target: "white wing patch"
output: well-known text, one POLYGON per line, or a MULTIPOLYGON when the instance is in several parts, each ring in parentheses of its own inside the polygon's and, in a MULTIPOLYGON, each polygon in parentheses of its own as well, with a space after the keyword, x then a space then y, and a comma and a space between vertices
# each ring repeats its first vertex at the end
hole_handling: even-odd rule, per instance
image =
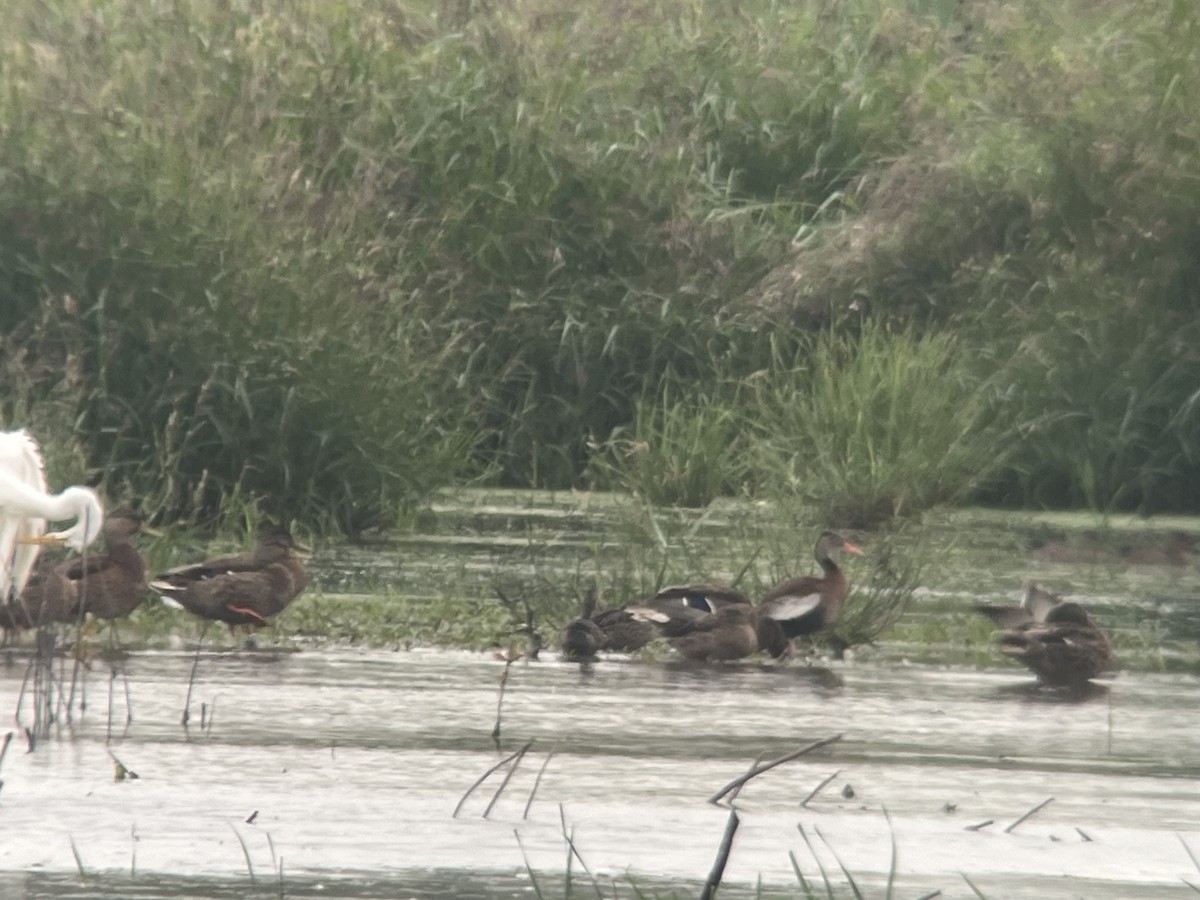
POLYGON ((769 618, 779 621, 784 621, 800 618, 812 612, 820 605, 822 595, 818 592, 805 595, 795 596, 786 596, 774 599, 763 609, 769 618))

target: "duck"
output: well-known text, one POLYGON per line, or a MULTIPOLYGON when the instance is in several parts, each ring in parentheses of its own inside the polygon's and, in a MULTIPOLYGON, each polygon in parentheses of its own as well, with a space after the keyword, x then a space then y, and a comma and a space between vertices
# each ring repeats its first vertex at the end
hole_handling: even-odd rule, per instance
POLYGON ((977 604, 975 610, 991 620, 994 624, 1003 629, 1014 629, 1028 624, 1044 622, 1050 610, 1062 603, 1062 598, 1037 582, 1028 582, 1025 587, 1021 604, 1016 606, 977 604))
POLYGON ((1079 686, 1100 675, 1111 663, 1113 656, 1111 640, 1080 604, 1068 601, 1055 604, 1046 611, 1043 620, 1026 622, 1006 630, 999 638, 1001 651, 1020 660, 1035 673, 1041 683, 1051 686, 1079 686))
POLYGON ((822 570, 822 576, 805 576, 787 580, 767 591, 758 604, 762 614, 778 623, 782 632, 789 640, 827 630, 837 623, 848 593, 848 585, 845 573, 834 559, 835 554, 843 552, 861 556, 864 550, 833 531, 823 531, 814 545, 814 557, 822 570))
POLYGON ((146 567, 142 557, 130 540, 141 528, 141 517, 127 506, 110 512, 101 529, 106 543, 106 553, 87 556, 79 556, 57 563, 42 559, 32 573, 18 599, 0 610, 0 625, 7 628, 26 628, 77 621, 83 613, 92 613, 96 618, 112 619, 128 615, 142 600, 146 590, 146 567))
POLYGON ((202 618, 227 623, 232 631, 236 626, 261 627, 285 609, 302 591, 309 581, 303 560, 291 551, 308 552, 295 542, 287 528, 265 519, 258 527, 257 545, 254 551, 174 568, 155 576, 148 586, 169 603, 175 604, 202 618))

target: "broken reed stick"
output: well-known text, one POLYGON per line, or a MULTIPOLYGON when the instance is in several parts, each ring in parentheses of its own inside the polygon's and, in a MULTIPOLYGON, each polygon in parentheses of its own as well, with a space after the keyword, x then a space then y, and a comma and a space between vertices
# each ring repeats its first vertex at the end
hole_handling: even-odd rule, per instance
POLYGON ((465 802, 474 791, 493 773, 519 755, 525 753, 534 742, 531 741, 526 743, 523 747, 501 760, 492 766, 471 785, 457 804, 452 814, 452 818, 456 818, 465 802))
POLYGON ((712 900, 721 881, 731 851, 734 838, 739 825, 739 819, 736 809, 731 809, 716 859, 700 895, 700 900, 712 900))
POLYGON ((181 724, 186 730, 190 717, 190 705, 196 673, 198 668, 203 641, 211 621, 205 620, 198 642, 189 677, 183 711, 181 717, 181 724))
POLYGON ((567 842, 570 852, 579 862, 584 871, 592 882, 593 887, 599 900, 604 900, 604 895, 595 877, 575 845, 573 838, 573 833, 569 832, 566 823, 564 806, 560 802, 559 806, 560 814, 560 821, 563 838, 567 842))
POLYGON ((1076 826, 1075 829, 1081 838, 1085 842, 1093 842, 1093 838, 1089 835, 1080 827, 1076 826))
MULTIPOLYGON (((527 819, 533 802, 540 785, 543 776, 551 760, 554 756, 557 748, 557 741, 552 747, 541 767, 537 775, 522 815, 522 819, 527 819)), ((2 761, 2 753, 0 753, 0 761, 2 761)))
POLYGON ((499 681, 499 689, 497 701, 496 718, 491 737, 496 746, 497 750, 501 750, 500 741, 502 714, 502 706, 507 682, 512 664, 521 656, 510 648, 508 654, 504 657, 505 667, 499 681))
POLYGON ((1054 800, 1054 797, 1050 797, 1032 808, 1009 825, 1004 829, 1004 833, 1010 833, 1023 822, 1034 815, 1054 800))
POLYGON ((837 770, 820 782, 800 803, 800 807, 807 807, 808 803, 815 798, 817 794, 831 782, 840 774, 840 770, 837 770))
MULTIPOLYGON (((743 788, 745 783, 738 785, 728 796, 727 803, 731 806, 743 788)), ((754 761, 747 771, 753 772, 760 763, 765 755, 765 751, 761 751, 756 757, 754 761)))
POLYGON ((973 825, 965 826, 964 830, 976 832, 995 823, 993 819, 989 819, 973 825))
POLYGON ((708 802, 716 804, 731 791, 738 789, 748 781, 757 776, 775 767, 800 757, 815 750, 841 740, 842 733, 834 736, 816 741, 798 750, 776 759, 753 767, 749 772, 732 781, 711 797, 708 802))
POLYGON ((512 777, 532 742, 529 742, 517 752, 503 779, 483 813, 482 818, 487 819, 512 777))
POLYGON ((5 735, 0 744, 0 766, 2 766, 3 762, 13 738, 13 732, 9 731, 5 735))

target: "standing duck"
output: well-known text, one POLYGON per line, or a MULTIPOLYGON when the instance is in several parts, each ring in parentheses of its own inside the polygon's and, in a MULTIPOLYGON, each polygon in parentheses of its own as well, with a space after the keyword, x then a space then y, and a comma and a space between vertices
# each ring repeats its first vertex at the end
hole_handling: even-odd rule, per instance
POLYGON ((829 628, 837 622, 847 595, 847 581, 844 573, 833 557, 838 551, 862 556, 862 549, 833 532, 825 531, 819 537, 814 548, 814 557, 824 573, 820 577, 808 576, 790 579, 769 590, 759 602, 761 614, 777 622, 788 639, 810 634, 829 628))
POLYGON ((291 553, 293 549, 302 550, 283 526, 264 520, 258 527, 258 544, 253 552, 175 568, 156 576, 148 586, 167 600, 202 618, 224 622, 232 628, 239 625, 258 627, 266 624, 269 618, 283 611, 307 585, 308 577, 303 560, 291 553))
POLYGON ((54 565, 40 565, 34 571, 19 599, 8 611, 16 625, 34 627, 56 622, 74 622, 86 611, 103 620, 124 617, 142 602, 147 588, 145 562, 130 540, 141 528, 141 517, 130 508, 124 507, 109 513, 102 530, 106 543, 106 553, 75 557, 54 565))
POLYGON ((1059 602, 1047 611, 1042 621, 1029 621, 1006 630, 998 639, 1003 652, 1019 659, 1036 674, 1042 683, 1055 686, 1079 686, 1102 673, 1112 660, 1113 652, 1110 638, 1091 618, 1080 604, 1072 602, 1059 602))

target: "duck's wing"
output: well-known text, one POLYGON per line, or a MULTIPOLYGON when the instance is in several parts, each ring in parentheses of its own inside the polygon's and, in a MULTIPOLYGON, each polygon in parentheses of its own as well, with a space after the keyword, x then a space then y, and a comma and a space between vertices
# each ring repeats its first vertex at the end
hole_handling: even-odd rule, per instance
POLYGON ((759 605, 762 614, 778 621, 798 619, 811 614, 819 607, 822 599, 822 582, 811 575, 786 581, 766 593, 759 605))
POLYGON ((745 594, 733 587, 707 583, 699 583, 685 585, 667 586, 658 591, 649 604, 666 611, 685 608, 707 613, 714 613, 725 606, 742 604, 750 605, 751 601, 745 594))
POLYGON ((974 610, 989 619, 999 628, 1009 630, 1036 623, 1035 619, 1025 608, 1018 606, 1007 606, 984 604, 976 604, 974 610))

